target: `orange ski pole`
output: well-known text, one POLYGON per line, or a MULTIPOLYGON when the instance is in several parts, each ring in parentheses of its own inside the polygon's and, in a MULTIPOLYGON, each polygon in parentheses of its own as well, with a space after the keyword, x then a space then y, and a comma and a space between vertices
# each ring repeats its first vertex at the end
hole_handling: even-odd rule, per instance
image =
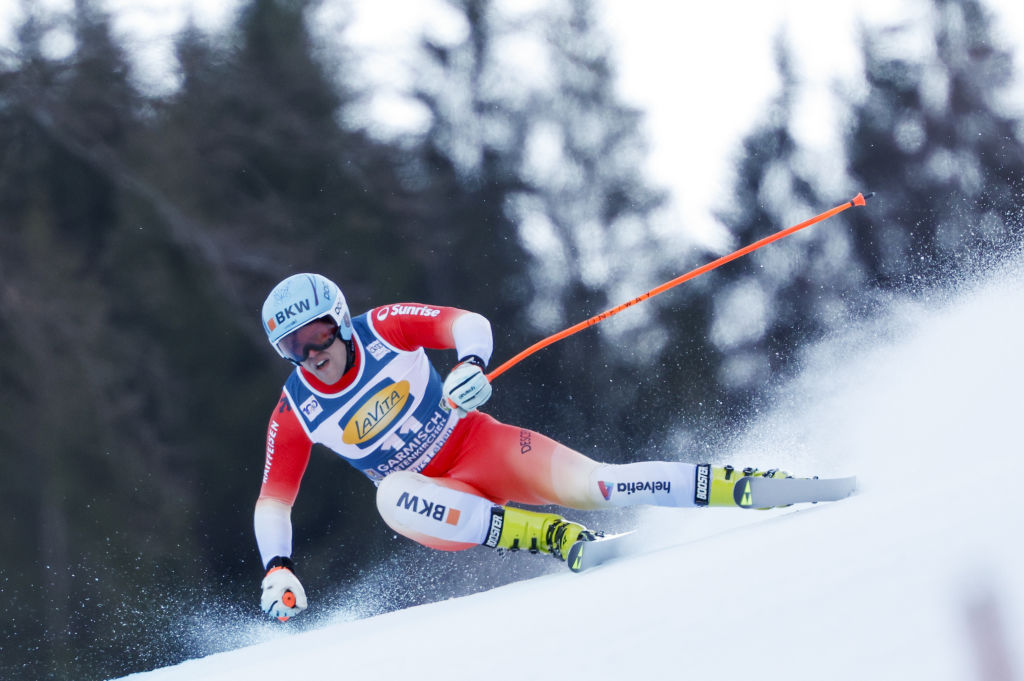
POLYGON ((828 219, 854 206, 863 206, 873 194, 859 194, 851 200, 822 213, 801 223, 782 230, 660 285, 633 299, 576 324, 539 341, 514 356, 490 372, 487 376, 488 380, 492 381, 509 369, 531 355, 552 344, 600 322, 636 304, 655 296, 731 261, 737 259, 773 242, 777 241, 805 228, 828 219))

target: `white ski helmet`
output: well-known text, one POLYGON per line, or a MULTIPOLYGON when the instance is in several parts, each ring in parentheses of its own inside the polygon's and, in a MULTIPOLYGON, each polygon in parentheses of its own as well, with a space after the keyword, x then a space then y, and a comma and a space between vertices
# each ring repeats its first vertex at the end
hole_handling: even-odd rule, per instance
POLYGON ((282 339, 311 321, 327 317, 333 320, 338 326, 338 335, 347 342, 352 338, 353 328, 348 308, 340 287, 322 275, 309 273, 291 275, 276 285, 268 295, 262 307, 262 316, 264 328, 270 343, 283 358, 290 359, 279 343, 282 339))

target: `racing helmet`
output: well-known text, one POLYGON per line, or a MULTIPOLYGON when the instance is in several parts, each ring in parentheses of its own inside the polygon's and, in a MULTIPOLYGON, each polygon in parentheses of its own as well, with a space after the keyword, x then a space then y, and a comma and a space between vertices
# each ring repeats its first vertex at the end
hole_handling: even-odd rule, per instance
POLYGON ((281 345, 282 339, 309 323, 322 318, 332 319, 338 328, 338 335, 347 342, 352 338, 353 328, 347 304, 339 286, 322 275, 309 273, 302 273, 289 276, 274 287, 265 300, 262 309, 263 326, 269 342, 283 358, 294 361, 281 345))

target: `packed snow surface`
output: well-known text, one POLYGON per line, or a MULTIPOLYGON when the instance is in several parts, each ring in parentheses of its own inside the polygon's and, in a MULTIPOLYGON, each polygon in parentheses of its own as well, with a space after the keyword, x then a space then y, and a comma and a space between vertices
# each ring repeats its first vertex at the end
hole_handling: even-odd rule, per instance
MULTIPOLYGON (((798 474, 858 475, 860 490, 842 502, 769 511, 650 509, 635 519, 653 538, 651 551, 580 575, 558 572, 472 595, 362 619, 346 613, 325 617, 323 627, 299 633, 285 624, 259 635, 253 645, 129 677, 136 681, 204 681, 264 678, 457 680, 547 678, 632 679, 930 679, 1011 679, 1024 674, 1024 559, 1019 529, 1024 515, 1024 446, 1024 275, 1014 266, 950 293, 912 301, 895 301, 885 318, 856 328, 807 352, 800 375, 775 394, 772 411, 754 422, 721 457, 721 461, 762 467, 776 465, 798 474)), ((523 554, 504 560, 552 560, 523 554)), ((480 561, 495 559, 481 549, 480 561)))

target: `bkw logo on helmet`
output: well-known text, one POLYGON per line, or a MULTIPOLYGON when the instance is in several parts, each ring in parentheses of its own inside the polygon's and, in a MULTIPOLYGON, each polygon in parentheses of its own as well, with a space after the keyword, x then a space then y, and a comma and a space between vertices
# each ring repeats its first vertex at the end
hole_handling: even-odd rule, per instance
POLYGON ((306 299, 292 304, 282 310, 277 312, 271 318, 267 320, 267 326, 272 332, 280 324, 284 323, 291 318, 300 316, 304 311, 308 312, 311 308, 310 300, 306 299))

